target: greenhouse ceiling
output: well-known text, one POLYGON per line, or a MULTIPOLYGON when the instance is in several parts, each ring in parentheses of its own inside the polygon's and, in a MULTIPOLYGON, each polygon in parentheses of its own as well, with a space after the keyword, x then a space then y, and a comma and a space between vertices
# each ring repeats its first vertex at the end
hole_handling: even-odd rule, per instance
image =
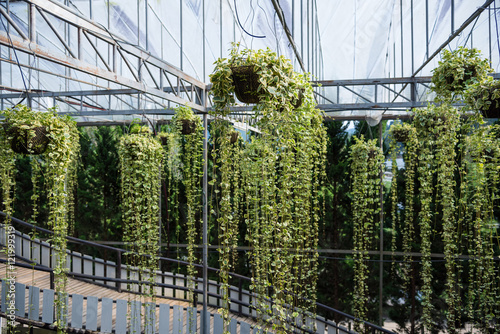
MULTIPOLYGON (((227 56, 232 42, 240 42, 241 47, 256 49, 268 47, 292 60, 297 72, 310 72, 313 81, 319 84, 316 90, 318 105, 330 117, 337 119, 368 119, 375 123, 382 118, 406 117, 408 108, 425 106, 431 98, 428 91, 432 69, 437 66, 441 49, 454 49, 460 46, 476 47, 489 59, 495 72, 499 72, 500 54, 497 0, 243 0, 2 0, 0 4, 0 101, 2 110, 21 102, 41 111, 57 105, 59 112, 73 115, 80 124, 109 124, 126 122, 134 118, 147 118, 153 121, 169 120, 173 113, 172 108, 180 104, 187 104, 200 113, 206 113, 212 105, 208 95, 210 87, 209 77, 216 59, 227 56)), ((251 115, 251 107, 243 105, 234 109, 234 117, 244 123, 251 115)))

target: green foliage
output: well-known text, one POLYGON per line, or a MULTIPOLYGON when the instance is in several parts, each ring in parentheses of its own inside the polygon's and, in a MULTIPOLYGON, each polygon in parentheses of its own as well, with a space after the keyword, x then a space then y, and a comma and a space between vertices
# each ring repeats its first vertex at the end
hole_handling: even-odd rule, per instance
MULTIPOLYGON (((376 140, 371 140, 365 141, 363 136, 360 138, 355 137, 355 142, 351 147, 350 155, 351 165, 351 173, 352 187, 351 191, 352 199, 352 210, 354 230, 353 234, 354 238, 354 289, 353 293, 354 309, 354 316, 360 319, 366 319, 368 299, 369 299, 367 282, 369 274, 367 261, 368 259, 368 250, 373 246, 372 241, 376 228, 377 216, 380 211, 380 207, 378 196, 380 189, 380 175, 384 157, 380 148, 376 146, 376 140)), ((358 322, 355 324, 357 332, 362 330, 362 324, 358 322)))
POLYGON ((469 85, 476 82, 482 81, 488 73, 492 72, 488 60, 480 58, 480 51, 473 48, 458 47, 456 50, 451 51, 444 49, 441 55, 442 59, 439 63, 438 67, 433 70, 432 82, 433 84, 432 90, 436 93, 439 99, 449 99, 455 96, 460 96, 467 87, 469 85))
MULTIPOLYGON (((220 183, 219 242, 226 247, 220 254, 221 277, 227 296, 228 272, 231 268, 231 250, 235 244, 238 231, 238 222, 242 217, 247 226, 246 239, 251 247, 252 284, 251 289, 258 297, 254 302, 262 325, 272 326, 277 332, 287 332, 286 319, 288 312, 310 316, 315 313, 317 266, 318 225, 322 208, 319 197, 325 175, 326 132, 322 124, 322 115, 315 107, 313 92, 308 76, 295 73, 290 61, 268 50, 239 50, 239 45, 235 45, 231 52, 231 59, 218 59, 214 72, 211 76, 215 108, 212 114, 219 119, 216 129, 218 135, 214 143, 216 164, 220 172, 220 183), (235 102, 231 68, 238 65, 252 65, 258 76, 258 102, 253 108, 259 131, 243 148, 239 142, 231 143, 230 136, 231 128, 219 118, 227 116, 235 102), (266 300, 266 296, 273 299, 272 307, 266 300), (301 94, 302 104, 297 103, 301 94), (244 214, 238 213, 242 207, 244 214)), ((229 304, 226 298, 225 310, 221 310, 227 321, 229 304)))
POLYGON ((158 268, 158 249, 159 236, 158 221, 161 171, 163 160, 163 150, 159 142, 149 135, 135 134, 129 134, 121 138, 118 148, 118 152, 120 159, 121 185, 122 217, 124 225, 124 233, 123 238, 127 245, 129 252, 125 254, 128 259, 127 265, 137 268, 140 280, 149 281, 150 285, 142 285, 142 291, 144 295, 154 300, 154 293, 155 273, 158 268))
POLYGON ((473 110, 481 111, 484 115, 493 118, 498 118, 497 114, 492 113, 493 110, 500 108, 500 81, 488 76, 483 80, 474 83, 468 86, 466 91, 464 93, 464 99, 468 106, 473 110))
MULTIPOLYGON (((46 127, 46 135, 49 139, 47 151, 38 159, 32 159, 32 164, 36 180, 37 164, 45 165, 45 184, 47 189, 48 225, 54 232, 52 244, 56 251, 57 264, 54 269, 55 278, 56 302, 56 324, 65 323, 65 318, 67 313, 65 301, 67 295, 66 288, 67 279, 66 274, 67 270, 66 261, 66 236, 68 232, 68 227, 74 218, 72 195, 76 186, 76 164, 78 160, 79 152, 78 132, 74 121, 67 117, 58 116, 55 109, 44 112, 33 111, 25 106, 19 105, 1 112, 10 126, 28 130, 28 138, 34 136, 34 127, 46 127)), ((8 193, 8 188, 12 186, 13 182, 6 179, 4 189, 4 205, 7 210, 11 210, 12 198, 8 193)), ((2 165, 6 166, 13 162, 13 152, 4 146, 3 151, 2 165)), ((4 145, 13 139, 12 132, 8 131, 4 136, 4 145)), ((35 181, 33 199, 36 201, 38 196, 36 183, 35 181)), ((27 145, 28 152, 32 154, 35 148, 27 145)), ((37 219, 37 210, 35 205, 33 218, 37 219)), ((58 326, 58 332, 64 331, 62 326, 58 326)), ((13 173, 5 177, 12 177, 13 173)))
POLYGON ((200 214, 202 203, 202 190, 201 179, 203 175, 203 128, 201 120, 188 106, 180 106, 176 108, 176 113, 172 119, 174 126, 174 133, 171 137, 171 142, 167 148, 173 155, 167 160, 170 173, 174 178, 176 169, 177 171, 179 167, 179 161, 175 153, 178 148, 183 147, 180 155, 182 164, 182 182, 184 186, 186 199, 186 226, 188 259, 188 286, 191 294, 189 298, 193 300, 194 306, 194 297, 193 291, 196 286, 195 281, 197 272, 193 264, 196 262, 195 248, 199 240, 200 214), (183 120, 189 120, 195 123, 194 132, 183 136, 183 120))
POLYGON ((258 87, 256 93, 260 102, 254 109, 258 117, 261 113, 265 114, 264 107, 272 106, 274 110, 278 111, 286 107, 294 109, 305 89, 307 85, 300 75, 294 72, 292 63, 283 56, 278 56, 269 49, 263 50, 240 49, 239 43, 235 43, 231 50, 229 59, 221 58, 216 61, 214 72, 209 76, 212 84, 211 94, 213 95, 214 107, 213 115, 226 116, 230 113, 230 107, 236 104, 234 95, 235 91, 232 74, 232 68, 239 66, 253 66, 255 73, 258 77, 258 87))
MULTIPOLYGON (((115 126, 101 126, 80 128, 81 159, 78 168, 78 188, 76 194, 76 218, 74 236, 87 240, 122 241, 123 230, 121 225, 120 194, 120 177, 118 147, 119 138, 123 135, 122 128, 115 126)), ((115 254, 94 254, 105 259, 115 254)), ((92 254, 92 249, 78 250, 87 254, 92 254)))

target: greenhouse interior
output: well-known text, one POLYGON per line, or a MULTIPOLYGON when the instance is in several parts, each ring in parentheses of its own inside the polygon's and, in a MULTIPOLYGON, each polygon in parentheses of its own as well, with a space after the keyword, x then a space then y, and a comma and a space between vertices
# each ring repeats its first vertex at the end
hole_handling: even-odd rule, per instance
POLYGON ((500 1, 490 0, 0 0, 0 280, 0 320, 2 333, 201 333, 206 334, 309 333, 333 334, 350 333, 500 333, 500 1))

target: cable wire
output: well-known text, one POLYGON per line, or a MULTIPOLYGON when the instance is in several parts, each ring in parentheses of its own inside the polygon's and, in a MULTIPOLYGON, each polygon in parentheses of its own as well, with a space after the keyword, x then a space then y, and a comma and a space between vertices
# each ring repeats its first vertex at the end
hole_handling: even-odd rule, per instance
POLYGON ((234 0, 234 4, 236 16, 238 23, 241 29, 248 35, 254 38, 266 38, 266 36, 260 36, 254 35, 246 31, 242 25, 240 21, 238 12, 236 4, 236 0, 234 0))

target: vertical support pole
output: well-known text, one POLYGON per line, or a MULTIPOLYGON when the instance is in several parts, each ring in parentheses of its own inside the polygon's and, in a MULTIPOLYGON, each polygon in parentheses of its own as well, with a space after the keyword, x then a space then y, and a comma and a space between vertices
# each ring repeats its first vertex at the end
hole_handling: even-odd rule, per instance
MULTIPOLYGON (((488 16, 488 29, 489 53, 490 66, 492 66, 492 39, 491 22, 491 16, 489 11, 488 16)), ((488 9, 491 10, 490 5, 488 9)), ((497 13, 493 14, 496 15, 496 14, 497 13)))
POLYGON ((113 45, 112 48, 112 66, 113 72, 117 73, 117 45, 113 45))
POLYGON ((77 32, 77 57, 80 61, 82 58, 82 46, 81 48, 82 40, 82 28, 80 27, 78 27, 77 32))
POLYGON ((208 142, 207 144, 208 136, 208 130, 207 113, 203 113, 203 118, 204 134, 203 143, 203 182, 202 186, 203 190, 203 210, 202 214, 203 224, 203 312, 202 314, 203 334, 209 334, 209 329, 204 325, 207 323, 206 318, 208 314, 207 306, 208 298, 207 290, 208 292, 208 142))
POLYGON ((404 77, 404 53, 403 48, 404 44, 403 42, 404 38, 403 33, 404 33, 403 28, 403 0, 400 0, 400 27, 401 39, 400 43, 401 43, 400 47, 401 55, 401 77, 404 77))
POLYGON ((180 1, 180 42, 180 69, 183 70, 183 8, 182 10, 183 5, 183 1, 181 0, 180 1))
POLYGON ((30 4, 30 15, 29 34, 29 38, 31 42, 36 43, 36 9, 34 4, 30 4))
POLYGON ((149 51, 149 41, 148 43, 149 37, 149 33, 148 16, 148 0, 145 0, 145 31, 146 29, 145 36, 146 34, 145 40, 146 38, 145 43, 146 51, 149 51))
MULTIPOLYGON (((383 266, 383 231, 384 223, 383 225, 384 220, 383 201, 383 186, 384 188, 383 181, 384 171, 382 165, 380 172, 380 182, 381 180, 380 189, 380 249, 379 275, 379 325, 383 327, 383 266)), ((383 136, 382 121, 379 121, 379 145, 382 150, 383 141, 382 134, 383 136)))
MULTIPOLYGON (((203 81, 205 81, 206 75, 206 63, 205 59, 206 55, 206 51, 205 26, 205 0, 203 0, 202 3, 202 29, 203 47, 203 51, 202 49, 203 54, 202 58, 203 64, 203 81)), ((193 91, 196 89, 193 84, 193 91)))
POLYGON ((410 3, 411 22, 411 46, 411 72, 413 75, 414 71, 414 15, 413 4, 413 0, 411 0, 410 3))
POLYGON ((454 26, 455 3, 454 0, 451 0, 451 11, 450 9, 451 15, 451 33, 452 35, 455 31, 454 26))
POLYGON ((425 10, 426 28, 426 59, 430 58, 429 57, 429 19, 428 4, 428 0, 426 0, 425 3, 425 10))
POLYGON ((301 0, 300 3, 300 22, 301 46, 301 58, 304 59, 304 51, 303 53, 304 45, 304 36, 303 38, 304 31, 303 26, 304 28, 303 19, 303 0, 301 0))
MULTIPOLYGON (((120 250, 117 251, 117 256, 116 269, 115 276, 117 279, 121 279, 121 275, 122 259, 121 254, 122 254, 120 250)), ((121 286, 121 282, 119 281, 116 282, 116 287, 118 292, 122 292, 121 286)))
POLYGON ((220 25, 219 34, 220 42, 219 40, 220 46, 220 58, 222 58, 223 52, 223 43, 222 39, 223 33, 223 27, 222 20, 223 22, 222 5, 222 0, 220 0, 219 7, 219 17, 220 25))
MULTIPOLYGON (((140 46, 140 26, 141 22, 140 17, 140 0, 137 0, 137 45, 140 46)), ((109 1, 108 2, 109 4, 109 1)))

